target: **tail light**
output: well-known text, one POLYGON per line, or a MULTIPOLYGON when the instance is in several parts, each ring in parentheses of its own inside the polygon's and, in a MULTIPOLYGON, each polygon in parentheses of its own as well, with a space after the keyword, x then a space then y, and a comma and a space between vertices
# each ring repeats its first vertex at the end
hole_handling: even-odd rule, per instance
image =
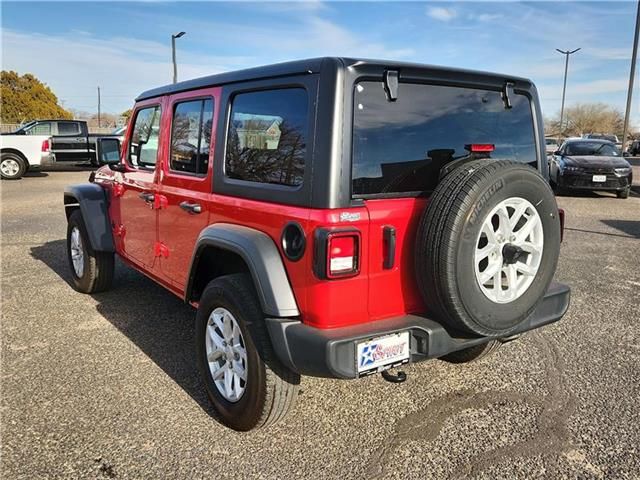
POLYGON ((50 144, 48 139, 44 139, 41 146, 41 152, 49 152, 50 150, 50 144))
POLYGON ((319 229, 316 233, 316 239, 315 266, 316 274, 319 278, 328 279, 333 279, 349 277, 358 275, 360 268, 360 234, 357 230, 337 231, 331 231, 323 229, 319 229))

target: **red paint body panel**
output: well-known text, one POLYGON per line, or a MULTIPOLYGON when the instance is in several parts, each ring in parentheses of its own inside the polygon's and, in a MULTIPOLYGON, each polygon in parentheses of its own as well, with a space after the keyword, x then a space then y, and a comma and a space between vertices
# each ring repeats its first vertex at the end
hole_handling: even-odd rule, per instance
POLYGON ((366 205, 370 216, 369 235, 369 281, 368 312, 371 320, 381 319, 408 313, 426 312, 426 307, 417 288, 415 277, 414 256, 416 231, 420 217, 428 202, 423 198, 398 198, 381 200, 367 200, 366 205), (384 269, 383 262, 385 257, 383 231, 385 226, 393 227, 396 231, 396 243, 394 264, 391 269, 384 269))

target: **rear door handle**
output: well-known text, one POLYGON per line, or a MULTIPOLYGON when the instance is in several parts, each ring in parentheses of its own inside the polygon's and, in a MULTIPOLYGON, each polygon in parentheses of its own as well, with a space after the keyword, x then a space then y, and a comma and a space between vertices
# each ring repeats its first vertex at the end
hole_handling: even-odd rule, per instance
POLYGON ((139 194, 139 197, 147 203, 151 203, 153 202, 155 197, 153 193, 151 193, 143 192, 139 194))
POLYGON ((202 211, 201 204, 191 203, 184 201, 179 204, 180 208, 192 214, 200 214, 202 211))

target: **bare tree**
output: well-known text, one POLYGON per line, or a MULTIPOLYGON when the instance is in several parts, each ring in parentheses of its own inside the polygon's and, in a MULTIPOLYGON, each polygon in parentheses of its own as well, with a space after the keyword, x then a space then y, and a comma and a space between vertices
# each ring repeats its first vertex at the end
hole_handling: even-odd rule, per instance
POLYGON ((561 132, 559 114, 550 121, 545 120, 545 133, 549 135, 574 136, 581 136, 588 133, 598 133, 615 134, 621 136, 624 123, 624 118, 622 112, 616 108, 602 103, 586 103, 573 105, 565 110, 565 127, 561 132))

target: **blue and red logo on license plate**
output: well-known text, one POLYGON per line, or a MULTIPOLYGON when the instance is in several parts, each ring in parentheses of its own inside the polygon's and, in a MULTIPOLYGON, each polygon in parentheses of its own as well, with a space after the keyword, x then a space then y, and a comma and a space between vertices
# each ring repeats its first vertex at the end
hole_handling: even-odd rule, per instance
POLYGON ((393 366, 408 362, 409 356, 409 331, 399 333, 377 338, 364 342, 358 343, 357 348, 357 359, 358 374, 361 375, 384 370, 393 366))

